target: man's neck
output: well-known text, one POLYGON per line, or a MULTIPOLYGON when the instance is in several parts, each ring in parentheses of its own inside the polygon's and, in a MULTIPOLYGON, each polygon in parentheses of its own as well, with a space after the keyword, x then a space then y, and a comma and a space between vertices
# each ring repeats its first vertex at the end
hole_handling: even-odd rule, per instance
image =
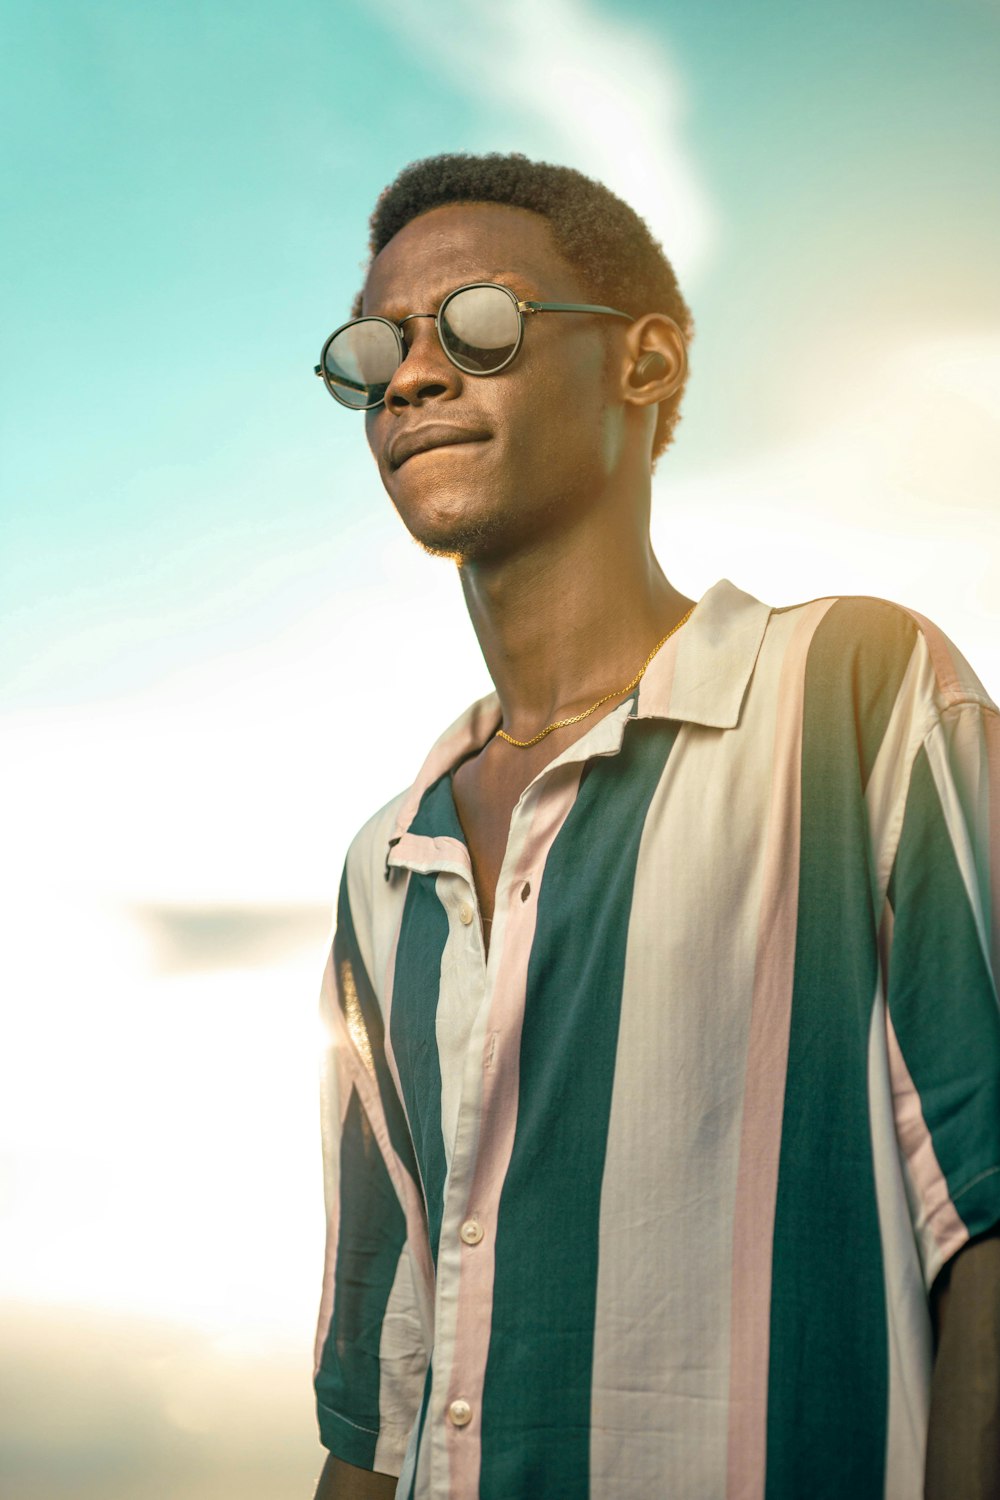
POLYGON ((586 709, 596 698, 630 682, 657 641, 673 627, 691 604, 670 585, 652 551, 646 521, 632 509, 608 505, 587 513, 572 530, 543 537, 524 552, 495 561, 467 561, 459 568, 466 603, 503 710, 504 727, 514 736, 527 738, 555 720, 586 709))

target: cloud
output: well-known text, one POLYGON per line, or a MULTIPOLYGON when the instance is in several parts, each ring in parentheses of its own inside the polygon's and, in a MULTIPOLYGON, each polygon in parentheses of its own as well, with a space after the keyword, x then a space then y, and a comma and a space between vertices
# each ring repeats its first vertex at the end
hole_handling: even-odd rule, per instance
POLYGON ((616 19, 581 0, 508 0, 504 5, 487 5, 478 0, 447 0, 443 3, 409 3, 381 13, 366 11, 405 35, 409 46, 482 110, 483 149, 515 149, 577 167, 608 185, 641 213, 671 259, 685 288, 696 280, 708 260, 717 232, 717 213, 682 132, 688 97, 681 73, 661 39, 640 25, 616 19))
POLYGON ((319 1172, 316 1075, 320 1034, 317 999, 330 919, 321 913, 222 910, 223 953, 211 952, 220 910, 176 909, 148 914, 173 945, 149 953, 146 933, 129 910, 93 901, 83 889, 55 898, 52 889, 4 904, 12 919, 3 962, 5 992, 17 997, 10 1019, 10 1044, 0 1062, 0 1225, 4 1244, 3 1293, 31 1300, 143 1311, 190 1324, 296 1338, 309 1349, 322 1261, 322 1203, 319 1172))
POLYGON ((222 904, 214 903, 137 904, 131 911, 150 943, 155 973, 168 974, 235 968, 248 968, 277 963, 304 950, 320 953, 332 918, 329 904, 222 904))
POLYGON ((70 1308, 14 1306, 3 1307, 5 1334, 0 1373, 6 1395, 0 1414, 4 1493, 26 1500, 164 1500, 164 1496, 203 1500, 239 1495, 244 1500, 272 1500, 276 1495, 311 1495, 324 1456, 316 1435, 310 1383, 308 1340, 292 1348, 245 1341, 239 1349, 201 1332, 146 1319, 99 1316, 70 1308))
POLYGON ((863 362, 850 350, 804 382, 801 439, 675 482, 668 461, 658 472, 654 539, 667 571, 685 591, 701 590, 730 568, 739 584, 775 605, 833 593, 866 593, 898 600, 934 618, 954 639, 994 696, 1000 695, 1000 515, 996 477, 1000 467, 1000 328, 911 339, 866 352, 863 362))

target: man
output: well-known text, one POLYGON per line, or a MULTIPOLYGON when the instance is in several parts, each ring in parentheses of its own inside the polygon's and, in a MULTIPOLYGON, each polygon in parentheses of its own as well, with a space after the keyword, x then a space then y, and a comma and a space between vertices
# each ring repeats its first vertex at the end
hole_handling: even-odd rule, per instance
POLYGON ((775 611, 722 581, 695 604, 667 582, 649 543, 650 468, 670 440, 686 378, 691 318, 663 252, 627 205, 577 173, 515 157, 449 156, 412 164, 382 196, 372 219, 372 258, 354 319, 324 345, 321 373, 337 401, 361 411, 383 484, 408 530, 428 551, 452 559, 497 693, 471 708, 432 750, 414 786, 366 824, 348 854, 324 996, 332 1037, 322 1100, 330 1234, 315 1369, 321 1436, 330 1451, 318 1496, 456 1500, 869 1500, 942 1499, 999 1495, 1000 1193, 1000 720, 963 658, 928 621, 877 599, 826 599, 775 611))

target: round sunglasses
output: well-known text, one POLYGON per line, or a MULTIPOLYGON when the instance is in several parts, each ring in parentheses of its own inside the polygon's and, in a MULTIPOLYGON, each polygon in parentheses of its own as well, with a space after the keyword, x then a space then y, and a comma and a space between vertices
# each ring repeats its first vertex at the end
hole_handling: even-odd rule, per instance
POLYGON ((437 313, 412 313, 397 322, 378 316, 355 317, 339 327, 326 339, 315 374, 323 379, 330 394, 343 405, 356 410, 370 410, 382 404, 387 387, 407 354, 403 325, 416 318, 434 318, 443 353, 456 368, 470 375, 492 375, 507 367, 517 355, 523 339, 525 316, 548 312, 579 313, 613 316, 633 322, 629 314, 605 306, 521 300, 507 287, 491 282, 476 282, 457 287, 443 298, 437 313))

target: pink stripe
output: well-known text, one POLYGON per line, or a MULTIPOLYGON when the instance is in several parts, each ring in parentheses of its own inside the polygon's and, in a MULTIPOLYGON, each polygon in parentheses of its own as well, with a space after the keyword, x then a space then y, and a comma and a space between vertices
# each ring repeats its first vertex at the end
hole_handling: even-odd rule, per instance
POLYGON ((908 1167, 911 1180, 919 1198, 924 1219, 938 1247, 942 1265, 968 1240, 968 1232, 951 1199, 945 1177, 941 1170, 922 1111, 919 1095, 908 1069, 887 1008, 886 1013, 887 1048, 897 1136, 908 1167))
POLYGON ((636 711, 637 717, 642 718, 654 716, 668 717, 680 639, 679 632, 662 647, 641 680, 636 711))
POLYGON ((947 697, 961 696, 967 685, 963 683, 959 669, 952 655, 951 644, 941 630, 931 621, 916 611, 908 608, 907 612, 919 627, 923 635, 936 679, 943 695, 947 697))
MULTIPOLYGON (((391 1154, 392 1166, 387 1155, 386 1162, 403 1206, 407 1227, 407 1239, 426 1294, 433 1302, 435 1279, 427 1228, 426 1196, 422 1182, 418 1186, 390 1143, 386 1128, 386 1146, 391 1154)), ((401 898, 399 907, 400 919, 396 924, 386 966, 380 1007, 383 1020, 383 1053, 412 1140, 412 1130, 406 1111, 401 1083, 391 1041, 390 1023, 397 949, 402 924, 401 916, 405 906, 405 898, 401 898)))
MULTIPOLYGON (((314 1353, 314 1376, 318 1372, 332 1317, 335 1291, 335 1277, 340 1221, 340 1198, 337 1192, 329 1209, 326 1229, 323 1283, 314 1353)), ((342 1046, 336 1045, 332 1062, 337 1076, 338 1127, 342 1132, 353 1089, 353 1080, 348 1059, 342 1046)), ((332 959, 329 967, 332 974, 332 959)))
POLYGON ((398 915, 384 972, 382 992, 380 1003, 383 1020, 384 1038, 384 1053, 399 1099, 403 1100, 403 1093, 391 1042, 390 1027, 398 946, 402 925, 402 917, 405 907, 410 875, 406 875, 406 885, 400 893, 399 898, 398 915))
POLYGON ((734 1210, 727 1500, 762 1500, 765 1483, 771 1260, 795 957, 800 839, 802 718, 807 655, 818 625, 834 601, 826 598, 805 609, 787 646, 781 672, 772 767, 771 794, 747 1060, 740 1153, 734 1210))
POLYGON ((426 1205, 422 1185, 418 1185, 390 1145, 391 1158, 387 1157, 387 1165, 401 1201, 406 1221, 407 1242, 421 1286, 429 1304, 433 1305, 435 1286, 435 1275, 428 1234, 426 1205))
MULTIPOLYGON (((322 1290, 314 1349, 314 1377, 318 1372, 332 1317, 337 1241, 339 1229, 339 1194, 328 1206, 322 1290)), ((342 1127, 346 1107, 343 1060, 339 1049, 333 1050, 337 1005, 331 944, 323 976, 320 1000, 320 1015, 327 1028, 329 1039, 323 1061, 324 1080, 333 1068, 337 1081, 338 1127, 342 1127)))
POLYGON ((1000 987, 1000 716, 986 712, 983 721, 988 770, 988 822, 990 889, 987 899, 988 903, 987 919, 989 924, 991 956, 995 986, 1000 987))
MULTIPOLYGON (((404 1212, 409 1249, 429 1297, 433 1299, 433 1268, 427 1235, 423 1200, 410 1174, 392 1147, 377 1087, 361 1064, 356 1062, 352 1082, 358 1093, 404 1212)), ((339 1218, 336 1202, 328 1221, 323 1285, 315 1349, 317 1370, 333 1314, 335 1270, 338 1246, 339 1218)), ((349 1089, 344 1089, 344 1114, 350 1095, 349 1089)), ((343 1045, 353 1050, 353 1044, 347 1039, 343 1045)))
MULTIPOLYGON (((406 1240, 428 1299, 433 1302, 433 1265, 427 1233, 427 1212, 422 1189, 415 1183, 393 1146, 375 1080, 371 1079, 358 1058, 342 1020, 340 1020, 350 1055, 355 1059, 355 1070, 361 1076, 355 1081, 387 1169, 406 1218, 406 1240), (373 1118, 372 1109, 378 1118, 373 1118)), ((379 1005, 382 1012, 382 1051, 405 1119, 406 1111, 388 1030, 393 990, 393 976, 396 971, 396 950, 401 922, 396 928, 385 974, 384 997, 379 1005)))
MULTIPOLYGON (((393 1158, 399 1178, 392 1176, 399 1192, 402 1183, 403 1212, 406 1216, 406 1237, 426 1294, 432 1304, 435 1293, 435 1274, 427 1230, 427 1204, 422 1181, 417 1185, 400 1159, 393 1150, 393 1158)), ((411 1141, 412 1130, 403 1100, 403 1090, 390 1033, 390 1018, 393 1011, 393 981, 396 974, 396 951, 399 946, 400 921, 396 928, 385 974, 385 991, 382 1003, 382 1025, 385 1029, 381 1047, 411 1141)))
POLYGON ((327 1224, 322 1292, 314 1350, 314 1361, 313 1374, 314 1378, 319 1371, 322 1355, 332 1318, 335 1281, 335 1272, 339 1223, 339 1207, 336 1201, 332 1207, 327 1224))
POLYGON ((427 1232, 424 1200, 420 1190, 392 1145, 377 1085, 363 1067, 355 1075, 354 1081, 389 1174, 404 1212, 410 1251, 428 1294, 433 1297, 434 1275, 427 1232))
POLYGON ((396 834, 404 833, 415 816, 424 792, 446 772, 474 751, 482 748, 501 722, 501 713, 497 696, 494 692, 473 704, 441 737, 432 748, 399 811, 396 828, 396 834))
POLYGON ((520 1042, 526 996, 527 969, 535 931, 538 894, 547 855, 576 798, 582 764, 562 770, 556 792, 550 791, 537 808, 510 886, 501 957, 486 1025, 483 1056, 483 1087, 476 1163, 464 1217, 477 1219, 486 1233, 478 1245, 462 1247, 455 1327, 455 1355, 449 1381, 448 1402, 460 1398, 469 1402, 474 1416, 465 1429, 447 1428, 451 1500, 464 1500, 479 1493, 482 1396, 490 1338, 495 1268, 495 1239, 499 1202, 513 1147, 518 1104, 520 1042), (530 879, 532 892, 527 902, 521 899, 522 884, 530 879))

